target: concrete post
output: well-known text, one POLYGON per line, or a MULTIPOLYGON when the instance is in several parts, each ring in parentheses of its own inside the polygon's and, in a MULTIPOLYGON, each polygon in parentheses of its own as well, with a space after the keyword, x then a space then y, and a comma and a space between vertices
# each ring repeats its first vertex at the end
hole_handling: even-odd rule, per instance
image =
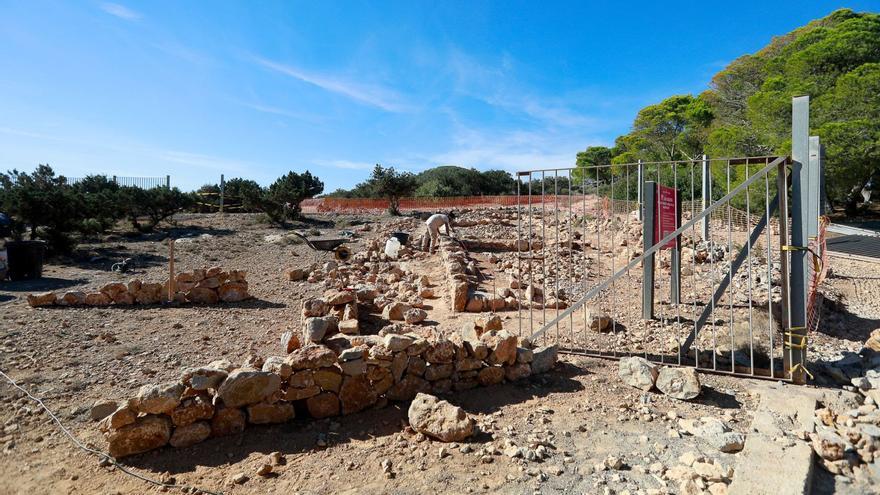
MULTIPOLYGON (((703 154, 701 161, 702 193, 702 209, 705 210, 712 204, 712 180, 710 166, 710 162, 707 155, 703 154)), ((709 231, 710 219, 708 216, 701 220, 701 233, 704 241, 708 241, 710 233, 709 231)))
POLYGON ((224 174, 221 174, 220 185, 220 204, 219 209, 220 213, 224 213, 225 186, 225 181, 224 174))
POLYGON ((810 198, 809 117, 809 96, 799 96, 792 99, 792 203, 790 265, 791 274, 789 299, 790 319, 789 335, 784 339, 785 355, 790 358, 786 369, 791 372, 792 380, 799 383, 805 382, 805 374, 803 368, 806 358, 806 342, 808 272, 808 253, 804 249, 808 243, 810 218, 817 210, 810 210, 811 202, 810 198))
POLYGON ((820 142, 818 136, 809 136, 809 202, 808 209, 809 213, 807 218, 808 222, 808 239, 815 239, 818 235, 818 228, 821 205, 820 190, 821 182, 820 159, 820 142))
MULTIPOLYGON (((650 181, 646 181, 643 185, 642 189, 643 211, 643 252, 647 252, 653 245, 655 241, 654 236, 656 182, 650 181)), ((646 320, 653 319, 654 315, 654 276, 655 254, 652 253, 644 258, 642 262, 643 269, 642 292, 642 318, 646 320)))
POLYGON ((172 188, 170 186, 170 175, 166 175, 166 188, 168 189, 172 188))
POLYGON ((643 213, 644 204, 643 199, 644 170, 644 166, 641 159, 638 160, 637 173, 637 187, 638 215, 637 217, 639 221, 642 221, 644 216, 643 213))

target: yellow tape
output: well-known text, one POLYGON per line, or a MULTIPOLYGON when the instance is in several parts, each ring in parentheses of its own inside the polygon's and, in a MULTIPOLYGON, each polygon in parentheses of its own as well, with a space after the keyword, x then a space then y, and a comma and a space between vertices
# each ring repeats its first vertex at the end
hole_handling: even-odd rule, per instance
POLYGON ((790 369, 790 373, 793 375, 799 369, 803 370, 810 378, 812 381, 815 377, 809 371, 802 363, 799 363, 795 365, 790 369))
POLYGON ((782 245, 781 248, 782 251, 804 251, 808 252, 813 255, 814 267, 815 272, 817 273, 821 272, 822 268, 821 259, 813 250, 808 247, 788 245, 782 245))

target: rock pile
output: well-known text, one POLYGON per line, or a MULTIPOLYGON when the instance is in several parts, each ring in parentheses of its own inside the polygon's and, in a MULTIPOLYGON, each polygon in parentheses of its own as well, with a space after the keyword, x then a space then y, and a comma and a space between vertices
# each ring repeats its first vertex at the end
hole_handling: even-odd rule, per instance
POLYGON ((848 394, 849 400, 840 401, 836 404, 829 404, 815 411, 816 421, 816 432, 810 434, 809 439, 824 468, 834 474, 859 477, 873 477, 875 481, 880 481, 880 415, 880 368, 868 370, 863 376, 852 378, 851 382, 858 394, 848 394))
MULTIPOLYGON (((136 278, 127 283, 115 282, 106 284, 97 291, 89 292, 77 290, 58 293, 50 292, 30 294, 26 297, 30 307, 56 306, 90 306, 95 307, 115 305, 120 306, 155 304, 168 301, 170 280, 166 279, 163 283, 149 282, 136 278)), ((200 304, 212 304, 220 302, 237 302, 250 298, 246 276, 247 272, 242 270, 225 270, 221 267, 213 267, 205 269, 196 269, 192 271, 178 273, 173 284, 173 301, 180 303, 188 302, 200 304)))
POLYGON ((646 391, 651 390, 654 386, 663 393, 671 397, 682 400, 687 400, 695 398, 700 394, 701 388, 698 375, 695 369, 691 367, 674 367, 668 366, 661 369, 655 364, 642 357, 633 356, 620 360, 618 374, 622 381, 633 387, 646 391))
MULTIPOLYGON (((143 386, 138 393, 101 422, 112 456, 122 457, 170 445, 177 447, 189 446, 211 437, 240 433, 247 424, 281 423, 293 419, 297 411, 306 411, 314 419, 354 413, 370 407, 381 407, 389 401, 409 401, 419 393, 441 394, 521 379, 551 369, 556 359, 556 349, 552 347, 526 350, 517 346, 517 338, 500 329, 483 331, 476 339, 455 334, 454 340, 425 338, 413 333, 359 336, 340 334, 324 339, 322 344, 308 343, 284 356, 272 356, 264 360, 250 359, 245 366, 236 366, 225 360, 213 362, 203 367, 186 370, 177 382, 143 386)), ((446 421, 414 421, 436 438, 456 437, 469 431, 468 420, 455 413, 446 421)), ((448 404, 437 403, 428 408, 426 403, 424 408, 446 411, 448 404)), ((303 311, 315 309, 310 305, 303 311)))

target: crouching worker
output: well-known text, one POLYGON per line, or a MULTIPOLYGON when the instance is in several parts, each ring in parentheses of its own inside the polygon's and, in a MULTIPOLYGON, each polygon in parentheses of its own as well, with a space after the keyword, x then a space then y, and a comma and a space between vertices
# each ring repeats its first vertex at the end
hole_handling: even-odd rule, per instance
POLYGON ((451 226, 451 222, 455 215, 451 212, 448 216, 443 214, 435 214, 429 217, 426 222, 427 230, 422 239, 422 250, 433 253, 439 245, 440 228, 445 226, 447 235, 453 235, 454 233, 451 226))

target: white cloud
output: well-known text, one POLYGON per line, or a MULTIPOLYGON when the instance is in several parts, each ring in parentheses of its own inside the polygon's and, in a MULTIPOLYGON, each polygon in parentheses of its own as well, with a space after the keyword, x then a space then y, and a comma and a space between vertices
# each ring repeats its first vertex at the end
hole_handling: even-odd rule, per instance
POLYGON ((109 14, 128 21, 137 21, 142 17, 141 14, 125 6, 115 3, 105 2, 105 3, 100 4, 100 9, 109 14))
POLYGON ((358 102, 390 112, 400 113, 408 111, 409 107, 401 102, 402 97, 393 90, 379 86, 353 82, 337 76, 311 72, 289 65, 254 56, 254 61, 260 65, 271 70, 318 87, 330 92, 342 95, 358 102))

